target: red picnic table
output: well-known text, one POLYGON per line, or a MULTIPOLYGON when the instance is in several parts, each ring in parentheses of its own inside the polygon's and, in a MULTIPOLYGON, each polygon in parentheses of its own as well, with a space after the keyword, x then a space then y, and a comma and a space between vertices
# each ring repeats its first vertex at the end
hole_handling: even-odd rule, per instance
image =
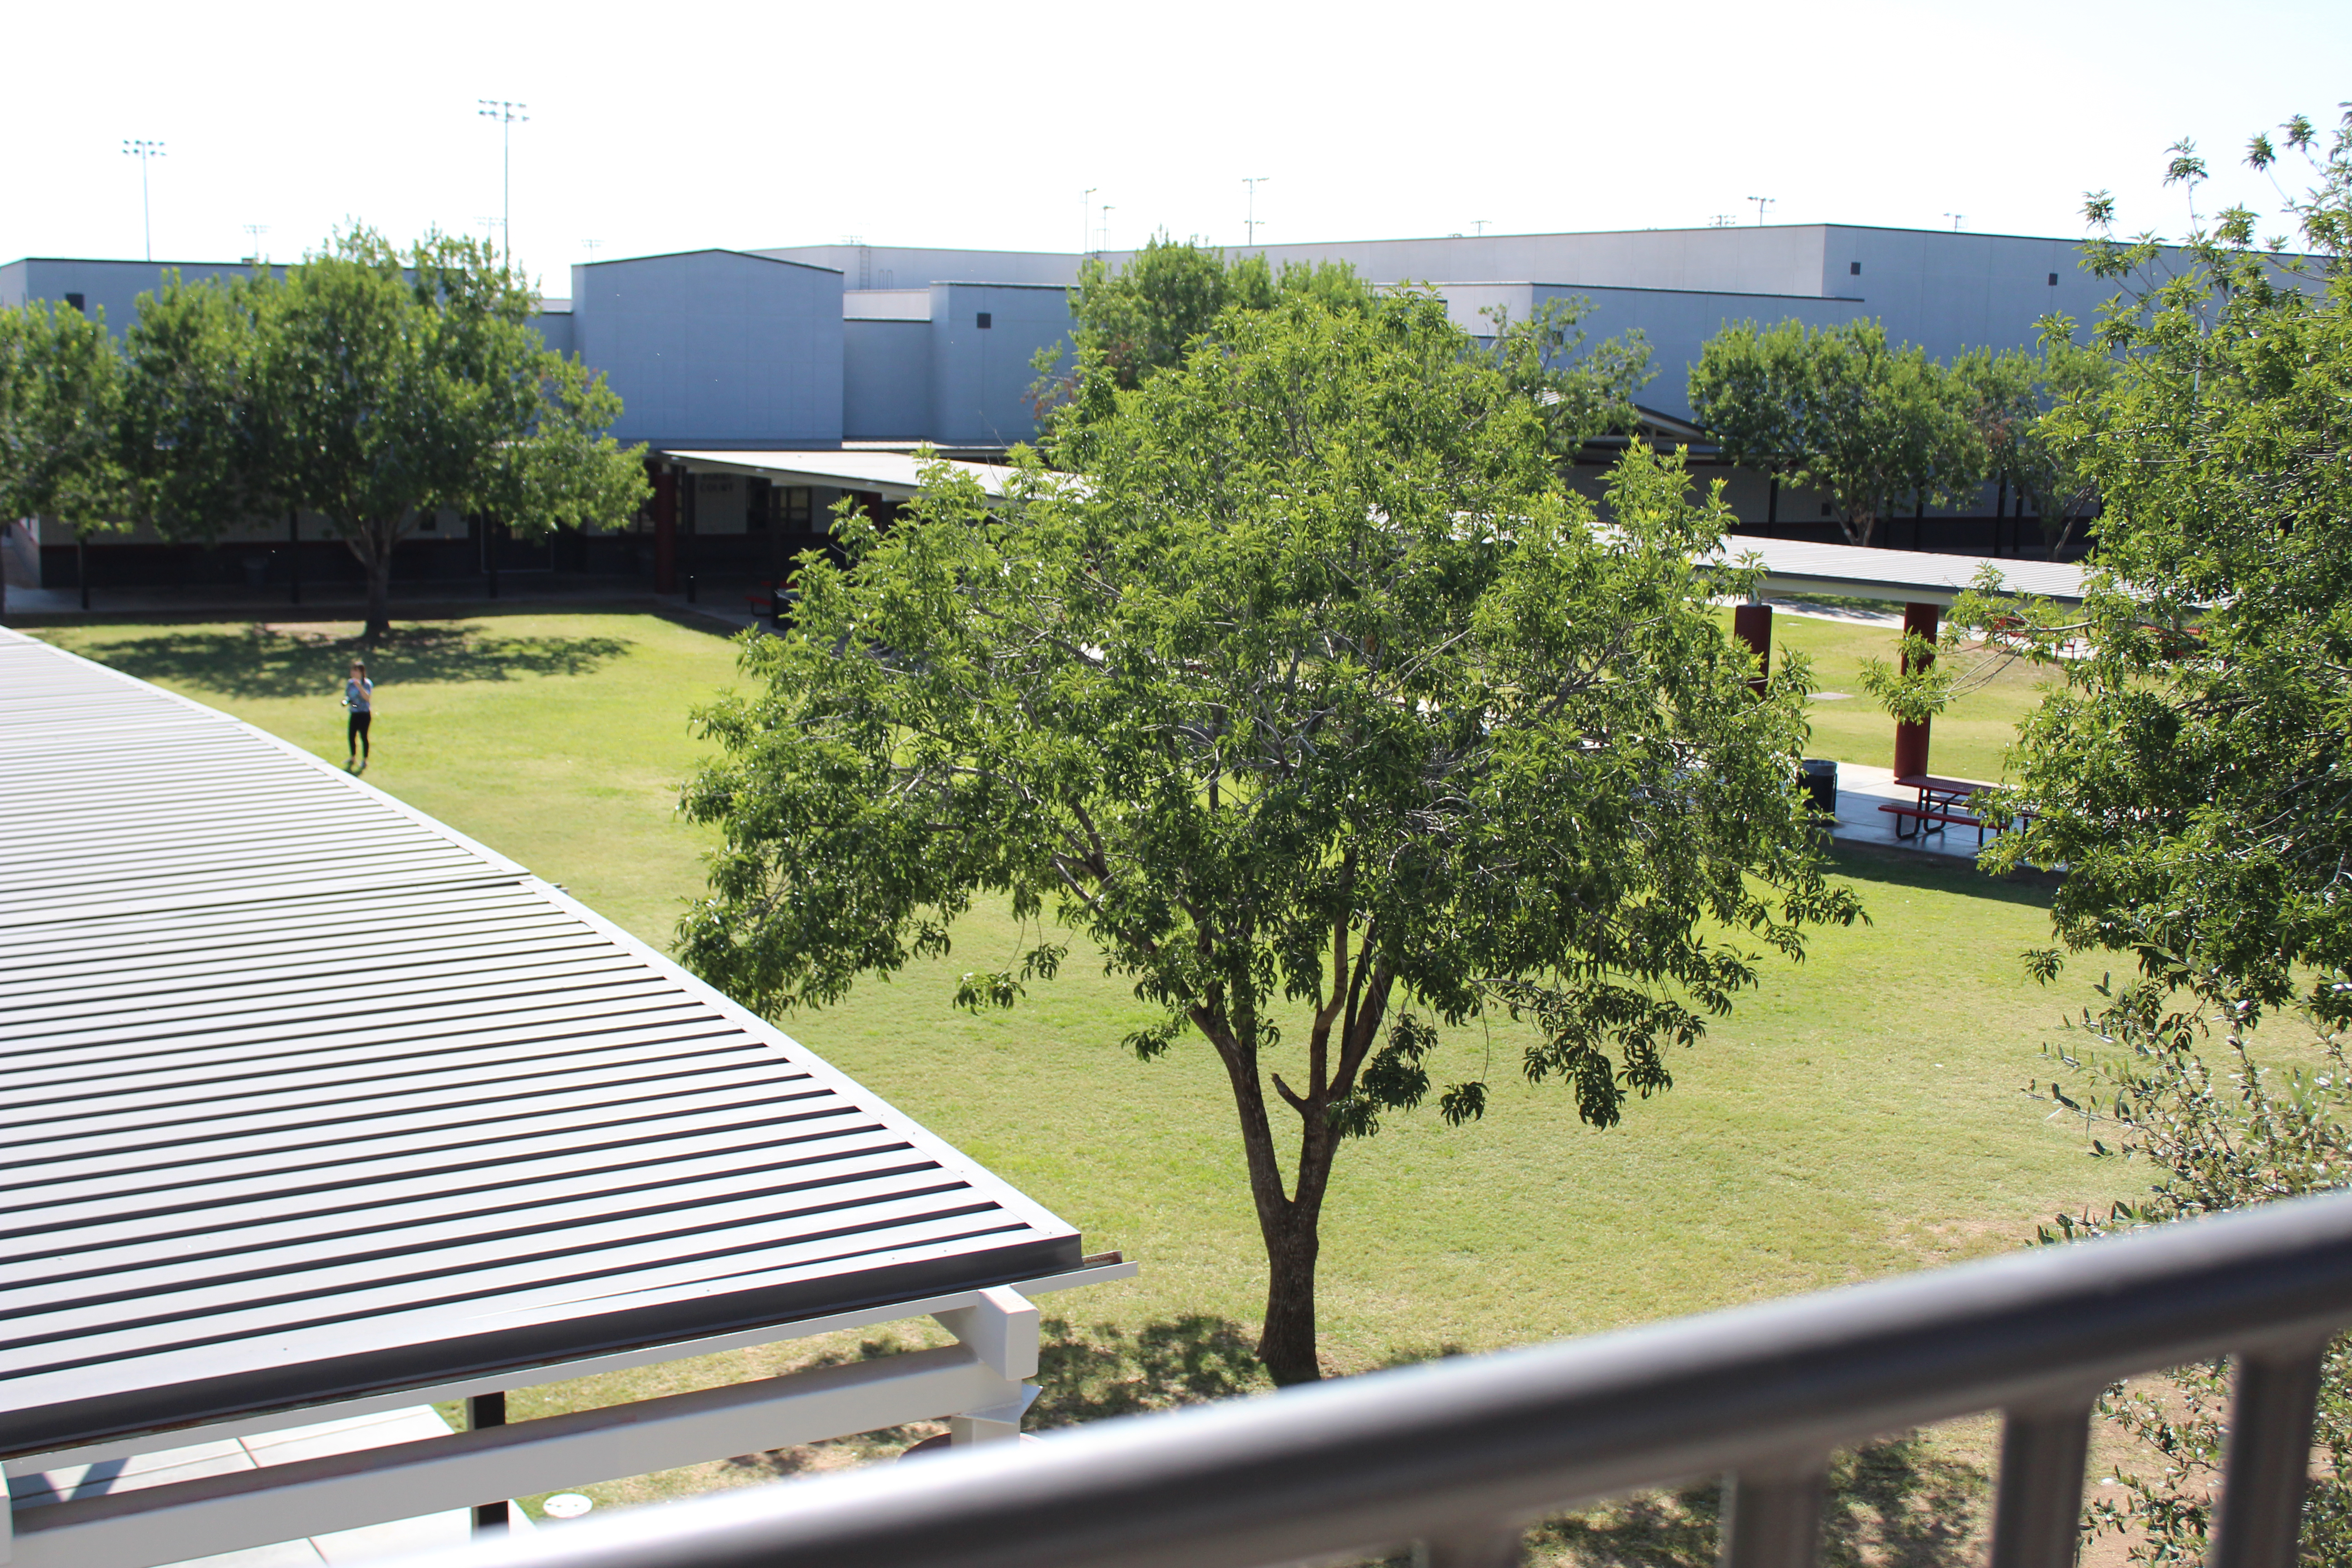
POLYGON ((1985 824, 1982 818, 1967 808, 1973 795, 1996 787, 1990 783, 1924 774, 1895 776, 1895 784, 1916 791, 1916 805, 1892 803, 1880 805, 1878 810, 1895 816, 1895 835, 1898 839, 1921 837, 1929 832, 1941 833, 1949 824, 1977 827, 1979 844, 1982 845, 1985 824))

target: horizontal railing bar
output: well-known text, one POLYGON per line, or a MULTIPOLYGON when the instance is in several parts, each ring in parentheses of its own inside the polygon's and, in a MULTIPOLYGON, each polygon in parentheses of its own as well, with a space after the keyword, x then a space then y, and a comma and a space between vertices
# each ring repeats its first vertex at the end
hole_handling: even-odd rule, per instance
POLYGON ((1789 1458, 1970 1412, 2084 1398, 2113 1379, 2352 1322, 2352 1195, 2331 1195, 1522 1351, 1367 1375, 1261 1399, 1104 1423, 1041 1444, 711 1497, 546 1532, 483 1563, 561 1564, 564 1568, 1249 1568, 1482 1530, 1599 1496, 1715 1472, 1784 1468, 1789 1458))

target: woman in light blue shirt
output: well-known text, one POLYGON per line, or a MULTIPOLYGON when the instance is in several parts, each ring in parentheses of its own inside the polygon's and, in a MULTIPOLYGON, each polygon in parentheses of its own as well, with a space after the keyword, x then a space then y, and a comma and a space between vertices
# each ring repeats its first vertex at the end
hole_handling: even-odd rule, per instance
POLYGON ((352 753, 347 760, 347 769, 363 771, 368 754, 373 689, 363 662, 355 660, 351 664, 343 699, 348 712, 347 742, 352 753))

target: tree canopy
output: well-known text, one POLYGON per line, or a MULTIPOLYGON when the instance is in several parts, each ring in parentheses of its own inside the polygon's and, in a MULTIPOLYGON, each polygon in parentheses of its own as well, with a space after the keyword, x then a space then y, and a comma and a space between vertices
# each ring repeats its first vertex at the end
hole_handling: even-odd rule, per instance
MULTIPOLYGON (((47 515, 80 533, 116 522, 122 487, 117 425, 121 395, 120 367, 101 316, 89 317, 68 304, 34 303, 0 311, 0 521, 47 515)), ((0 602, 5 602, 5 577, 0 577, 0 602)))
POLYGON ((1541 414, 1430 296, 1330 300, 1291 295, 1259 310, 1228 304, 1186 355, 1055 430, 1046 464, 1025 453, 1001 502, 941 468, 886 532, 850 511, 836 531, 846 561, 805 557, 796 625, 743 647, 757 689, 702 713, 722 753, 686 791, 687 815, 721 829, 709 894, 681 921, 679 952, 698 973, 769 1015, 838 1000, 859 979, 950 951, 957 920, 982 900, 1006 899, 1032 934, 961 983, 965 1005, 1011 1005, 1085 941, 1147 1009, 1126 1044, 1146 1059, 1185 1047, 1212 1052, 1230 1089, 1270 1273, 1261 1356, 1282 1382, 1317 1377, 1314 1285, 1321 1209, 1339 1149, 1429 1099, 1454 1123, 1484 1112, 1486 1023, 1523 1020, 1525 1075, 1564 1083, 1597 1126, 1672 1083, 1671 1058, 1755 979, 1761 949, 1799 956, 1809 924, 1855 918, 1851 893, 1829 886, 1795 776, 1805 731, 1801 660, 1751 691, 1755 664, 1712 612, 1723 582, 1693 569, 1728 521, 1717 497, 1695 498, 1680 464, 1636 445, 1611 479, 1609 527, 1560 482, 1541 414))
MULTIPOLYGON (((1158 373, 1180 364, 1198 341, 1214 334, 1228 313, 1268 310, 1279 301, 1308 300, 1338 311, 1371 309, 1382 294, 1343 263, 1285 261, 1277 269, 1260 253, 1228 259, 1222 252, 1169 239, 1163 233, 1116 271, 1097 257, 1087 259, 1070 298, 1075 330, 1067 363, 1056 350, 1041 351, 1035 362, 1041 415, 1066 420, 1103 416, 1111 406, 1110 393, 1134 389, 1158 373)), ((1580 325, 1590 312, 1589 300, 1571 297, 1549 300, 1518 321, 1498 307, 1488 310, 1490 353, 1512 390, 1528 398, 1558 458, 1572 458, 1585 443, 1608 432, 1632 433, 1639 417, 1632 395, 1652 377, 1647 343, 1638 331, 1592 345, 1580 325)))
MULTIPOLYGON (((2286 236, 2258 242, 2253 214, 2233 207, 2198 226, 2180 247, 2105 237, 2091 248, 2095 269, 2119 284, 2092 340, 2114 362, 2111 376, 2060 401, 2049 418, 2049 440, 2097 486, 2105 505, 2081 612, 1990 605, 2063 679, 2021 729, 2006 805, 2032 814, 2027 831, 1998 843, 1989 860, 2067 864, 2053 914, 2063 947, 2133 953, 2150 982, 2259 1009, 2302 1000, 2331 1025, 2352 1020, 2352 118, 2328 132, 2297 119, 2279 143, 2257 136, 2248 161, 2269 169, 2285 153, 2309 159, 2312 183, 2290 205, 2308 255, 2288 254, 2286 236)), ((2174 151, 2168 179, 2193 195, 2206 165, 2186 143, 2174 151)), ((2093 198, 2093 223, 2111 227, 2113 203, 2093 198)))
POLYGON ((1916 345, 1891 344, 1881 323, 1866 320, 1813 329, 1792 318, 1768 328, 1748 321, 1727 326, 1706 342, 1689 374, 1688 393, 1696 416, 1733 463, 1829 492, 1848 542, 1870 544, 1878 521, 1905 504, 1942 504, 1973 493, 1987 472, 1984 443, 1963 391, 1949 372, 1916 345))
POLYGON ((386 630, 392 552, 425 515, 444 508, 490 514, 524 534, 568 524, 616 525, 632 515, 646 489, 638 456, 603 434, 620 411, 619 398, 573 359, 549 351, 530 322, 537 302, 526 282, 481 243, 431 235, 404 253, 366 228, 353 228, 298 265, 226 280, 183 281, 176 273, 140 301, 140 317, 116 346, 100 323, 41 306, 0 313, 0 500, 82 528, 146 522, 168 539, 210 542, 236 522, 272 508, 299 508, 323 514, 368 574, 368 636, 386 630))

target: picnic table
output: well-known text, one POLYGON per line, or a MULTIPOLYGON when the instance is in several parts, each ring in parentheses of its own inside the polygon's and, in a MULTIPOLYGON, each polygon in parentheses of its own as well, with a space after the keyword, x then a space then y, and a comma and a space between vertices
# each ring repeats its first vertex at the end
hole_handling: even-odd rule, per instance
POLYGON ((1985 824, 1982 818, 1969 809, 1969 802, 1976 794, 1997 787, 1991 783, 1925 774, 1899 775, 1893 781, 1897 786, 1916 791, 1916 804, 1887 803, 1877 809, 1895 816, 1897 839, 1923 837, 1926 833, 1942 833, 1948 825, 1968 826, 1977 828, 1979 844, 1982 845, 1985 824))

